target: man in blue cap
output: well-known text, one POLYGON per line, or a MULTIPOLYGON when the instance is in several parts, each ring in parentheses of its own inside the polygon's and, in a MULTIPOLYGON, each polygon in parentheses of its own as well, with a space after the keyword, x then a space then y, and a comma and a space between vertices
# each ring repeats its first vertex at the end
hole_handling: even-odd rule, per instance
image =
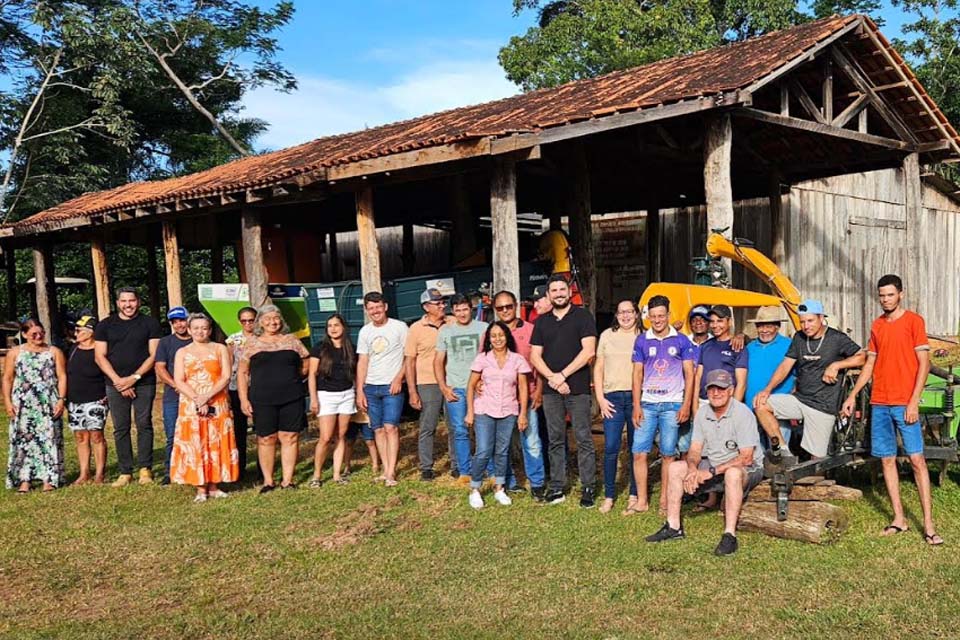
POLYGON ((173 376, 175 356, 178 351, 192 342, 188 329, 188 312, 183 306, 177 306, 169 309, 167 316, 171 329, 171 334, 161 339, 158 345, 154 366, 156 375, 165 385, 162 397, 162 411, 166 445, 164 476, 160 484, 166 485, 170 484, 170 463, 178 411, 179 397, 173 376))
POLYGON ((866 360, 866 355, 862 348, 843 333, 827 326, 825 313, 822 303, 816 300, 806 300, 798 306, 802 331, 795 334, 783 360, 765 387, 754 396, 753 404, 758 419, 771 444, 770 461, 774 464, 781 464, 783 455, 788 455, 786 447, 782 447, 779 420, 797 420, 803 423, 802 448, 816 458, 827 456, 831 436, 840 406, 842 389, 838 382, 841 370, 862 366, 866 360), (773 390, 790 375, 791 371, 796 371, 796 385, 792 394, 772 394, 773 390))

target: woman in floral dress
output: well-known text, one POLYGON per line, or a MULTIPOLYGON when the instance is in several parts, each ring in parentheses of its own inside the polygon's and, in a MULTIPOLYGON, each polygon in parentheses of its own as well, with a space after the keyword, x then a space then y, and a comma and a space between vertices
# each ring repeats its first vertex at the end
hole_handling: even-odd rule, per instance
POLYGON ((180 396, 179 409, 171 460, 171 482, 197 487, 195 502, 203 502, 210 498, 222 498, 228 495, 218 488, 219 483, 236 481, 239 475, 238 454, 227 387, 231 376, 230 356, 226 346, 211 342, 212 322, 203 314, 191 314, 187 321, 193 343, 177 351, 175 359, 174 376, 180 396))
POLYGON ((64 411, 67 387, 66 364, 62 351, 45 343, 45 329, 37 319, 29 319, 21 325, 21 334, 26 343, 10 349, 6 355, 3 378, 4 402, 9 419, 9 454, 6 484, 7 489, 17 487, 18 493, 30 492, 32 481, 40 480, 44 491, 51 491, 64 483, 64 461, 62 423, 61 418, 64 411))

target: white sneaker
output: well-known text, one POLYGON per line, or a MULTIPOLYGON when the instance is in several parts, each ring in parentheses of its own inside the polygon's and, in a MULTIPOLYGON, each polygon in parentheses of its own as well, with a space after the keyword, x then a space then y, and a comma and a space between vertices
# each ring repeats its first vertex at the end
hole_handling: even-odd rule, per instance
POLYGON ((205 494, 197 494, 194 499, 194 503, 203 503, 207 501, 207 495, 205 494))
POLYGON ((504 506, 508 506, 512 504, 512 499, 507 495, 505 491, 500 490, 494 493, 494 498, 499 504, 504 506))
POLYGON ((469 504, 472 508, 477 509, 482 509, 484 505, 483 499, 479 491, 473 490, 469 496, 469 504))

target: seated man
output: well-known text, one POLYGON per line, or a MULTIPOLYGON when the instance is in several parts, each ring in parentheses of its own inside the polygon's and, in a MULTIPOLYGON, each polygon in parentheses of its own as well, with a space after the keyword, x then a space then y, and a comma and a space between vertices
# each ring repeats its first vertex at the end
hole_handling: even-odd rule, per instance
MULTIPOLYGON (((755 325, 758 338, 750 342, 746 347, 749 357, 750 367, 747 373, 746 391, 744 403, 752 409, 755 396, 765 387, 784 358, 791 344, 791 339, 780 333, 783 317, 782 308, 777 306, 760 307, 756 317, 746 321, 755 325)), ((789 447, 792 431, 790 421, 780 421, 781 446, 785 448, 784 454, 789 455, 789 447)), ((793 391, 795 379, 792 370, 787 378, 772 390, 772 394, 788 394, 793 391)), ((763 433, 763 441, 768 440, 763 433)))
POLYGON ((684 493, 694 495, 723 492, 724 496, 724 532, 714 554, 720 556, 728 555, 737 551, 736 527, 743 501, 747 495, 763 478, 763 454, 755 417, 745 405, 734 398, 734 378, 727 370, 717 369, 709 372, 706 377, 708 402, 702 404, 695 416, 691 448, 686 460, 672 462, 669 468, 667 492, 667 520, 660 530, 645 539, 649 542, 660 542, 684 537, 681 515, 681 505, 684 493))
POLYGON ((837 384, 841 370, 863 365, 866 360, 865 352, 845 334, 827 326, 822 302, 806 299, 798 308, 802 330, 795 334, 784 358, 765 387, 756 394, 753 404, 760 424, 770 440, 770 462, 780 465, 786 448, 781 446, 780 420, 798 420, 803 422, 802 448, 815 458, 826 457, 840 403, 841 385, 837 384), (796 385, 793 394, 771 394, 774 389, 789 376, 791 371, 796 371, 796 385))

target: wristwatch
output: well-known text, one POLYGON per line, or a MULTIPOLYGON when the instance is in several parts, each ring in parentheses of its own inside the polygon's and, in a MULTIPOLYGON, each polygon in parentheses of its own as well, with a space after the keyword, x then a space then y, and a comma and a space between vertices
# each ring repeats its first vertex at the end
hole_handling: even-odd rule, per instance
POLYGON ((135 381, 140 381, 142 376, 139 374, 135 373, 131 376, 134 377, 135 381))
POLYGON ((716 468, 713 466, 709 466, 709 468, 708 469, 711 474, 712 477, 716 477, 717 473, 716 472, 716 468))

